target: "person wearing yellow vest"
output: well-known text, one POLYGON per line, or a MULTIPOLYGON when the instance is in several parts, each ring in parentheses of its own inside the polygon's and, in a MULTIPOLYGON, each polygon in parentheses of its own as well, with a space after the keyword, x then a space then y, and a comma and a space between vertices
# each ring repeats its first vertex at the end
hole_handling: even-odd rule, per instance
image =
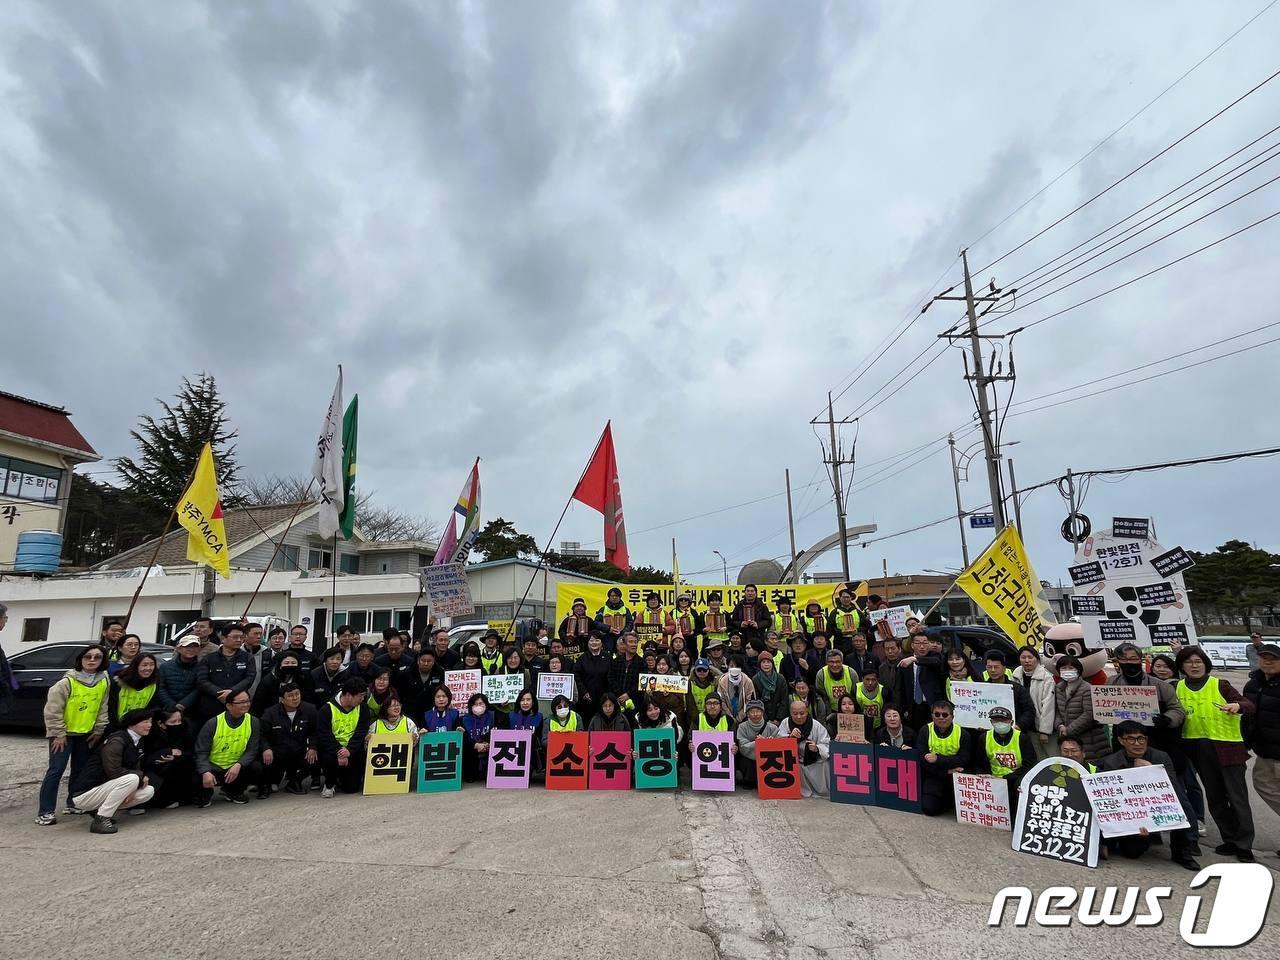
POLYGON ((701 639, 699 640, 697 653, 704 650, 707 642, 713 639, 728 642, 728 613, 721 608, 723 596, 721 591, 715 590, 708 593, 708 609, 702 616, 701 639))
MULTIPOLYGON (((821 632, 825 634, 827 629, 827 616, 821 605, 815 601, 808 602, 804 611, 799 617, 801 632, 805 638, 807 643, 811 642, 815 633, 821 632)), ((791 635, 783 635, 789 641, 791 635)))
MULTIPOLYGON (((40 786, 37 824, 43 826, 55 824, 58 787, 69 763, 71 767, 71 782, 75 781, 86 765, 91 749, 101 738, 108 724, 108 695, 107 650, 101 644, 86 646, 77 657, 75 667, 49 688, 43 714, 49 756, 48 767, 40 786)), ((82 813, 74 805, 69 788, 64 814, 82 813)))
POLYGON ((988 730, 975 732, 974 736, 981 738, 985 756, 976 752, 973 758, 974 767, 984 773, 1007 781, 1011 815, 1016 817, 1021 782, 1027 770, 1038 761, 1030 732, 1015 725, 1012 711, 1004 707, 993 707, 988 714, 992 727, 988 730))
POLYGON ((156 693, 159 678, 156 658, 150 654, 140 654, 113 676, 108 693, 108 732, 123 728, 122 717, 131 711, 151 706, 156 693))
POLYGON ((1246 779, 1246 766, 1249 756, 1242 733, 1242 718, 1254 715, 1255 705, 1225 680, 1211 676, 1212 662, 1199 647, 1186 647, 1179 652, 1176 663, 1185 678, 1177 683, 1176 693, 1186 715, 1182 730, 1184 747, 1201 780, 1208 809, 1219 829, 1223 842, 1214 849, 1216 853, 1235 856, 1241 862, 1255 862, 1252 846, 1255 834, 1246 779))
POLYGON ((1091 773, 1097 772, 1098 766, 1087 759, 1081 740, 1074 736, 1069 735, 1058 740, 1058 752, 1060 756, 1075 761, 1091 773))
MULTIPOLYGON (((502 637, 497 630, 489 630, 484 636, 484 644, 479 650, 480 667, 484 676, 494 675, 500 672, 503 658, 499 644, 502 637)), ((585 604, 582 609, 585 618, 585 604)))
POLYGON ((383 705, 381 715, 372 721, 368 728, 365 738, 366 746, 374 734, 409 734, 416 743, 419 737, 419 731, 417 725, 408 717, 404 714, 402 705, 397 695, 393 693, 383 705))
POLYGON ((197 737, 195 748, 196 769, 201 781, 196 803, 197 808, 211 805, 215 786, 221 786, 222 799, 238 804, 248 803, 246 791, 249 786, 259 787, 263 777, 263 770, 259 761, 260 731, 259 721, 248 712, 253 698, 246 689, 232 693, 227 699, 225 710, 205 723, 197 737))
POLYGON ((854 688, 853 695, 859 712, 863 715, 868 734, 882 726, 885 708, 891 703, 891 694, 880 684, 878 665, 874 662, 870 662, 862 668, 861 682, 854 688))
POLYGON ((954 804, 954 791, 951 774, 963 771, 970 763, 971 749, 970 732, 961 728, 953 723, 954 705, 946 700, 935 700, 930 707, 931 721, 919 729, 915 746, 920 755, 922 813, 935 816, 952 809, 954 804))
MULTIPOLYGON (((556 696, 552 701, 550 714, 544 727, 543 736, 543 748, 546 749, 550 734, 555 733, 573 733, 587 730, 580 715, 572 709, 572 704, 568 697, 562 694, 556 696)), ((615 696, 615 707, 619 704, 615 696)))
POLYGON ((358 793, 362 790, 364 772, 365 734, 370 722, 370 714, 364 704, 367 688, 365 682, 357 677, 344 681, 337 695, 320 709, 319 733, 320 759, 323 776, 322 798, 331 798, 339 787, 346 793, 358 793))
POLYGON ((689 688, 686 698, 685 718, 687 729, 695 729, 698 717, 702 714, 707 696, 715 692, 719 674, 714 673, 708 660, 701 658, 695 661, 690 676, 689 688))
POLYGON ((858 682, 852 671, 844 666, 842 653, 838 649, 830 648, 826 651, 826 665, 819 670, 815 679, 815 687, 818 693, 827 703, 828 713, 837 711, 840 696, 852 693, 858 682))
POLYGON ((789 597, 781 596, 776 601, 776 611, 773 615, 771 629, 783 636, 789 636, 794 633, 802 631, 802 623, 800 618, 792 609, 792 602, 789 597))
POLYGON ((841 590, 837 596, 835 608, 829 613, 827 620, 827 633, 833 645, 843 650, 852 650, 852 635, 858 631, 862 621, 861 615, 855 604, 853 593, 846 588, 841 590))
POLYGON ((705 697, 703 709, 692 729, 699 732, 733 732, 736 728, 736 724, 732 718, 725 714, 722 698, 718 693, 712 692, 705 697))
POLYGON ((677 596, 675 608, 667 612, 665 625, 666 631, 670 636, 679 635, 686 638, 686 643, 691 643, 696 636, 703 630, 702 619, 693 607, 691 594, 682 593, 677 596))

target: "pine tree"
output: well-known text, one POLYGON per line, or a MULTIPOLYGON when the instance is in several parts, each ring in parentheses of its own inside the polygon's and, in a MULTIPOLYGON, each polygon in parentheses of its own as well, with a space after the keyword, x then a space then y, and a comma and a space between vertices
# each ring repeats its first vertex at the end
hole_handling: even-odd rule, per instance
POLYGON ((137 460, 125 457, 116 459, 113 464, 128 491, 142 504, 160 510, 163 518, 172 510, 187 486, 205 441, 212 443, 219 485, 225 505, 236 505, 240 499, 229 490, 239 481, 234 441, 239 434, 228 427, 224 401, 220 396, 213 376, 202 372, 194 382, 185 377, 173 404, 157 399, 162 411, 160 418, 142 415, 138 429, 130 431, 140 450, 137 460))

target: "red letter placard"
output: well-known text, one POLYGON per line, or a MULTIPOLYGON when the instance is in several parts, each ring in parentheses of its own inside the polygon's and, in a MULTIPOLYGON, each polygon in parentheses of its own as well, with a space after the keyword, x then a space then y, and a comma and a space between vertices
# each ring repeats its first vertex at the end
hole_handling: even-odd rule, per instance
POLYGON ((758 792, 760 799, 801 799, 797 741, 789 737, 778 738, 759 738, 755 741, 757 758, 757 774, 758 792))
POLYGON ((596 731, 589 734, 590 757, 588 787, 592 790, 626 790, 631 788, 631 735, 629 731, 617 732, 596 731))
POLYGON ((551 790, 586 790, 588 783, 588 732, 553 732, 549 735, 545 787, 551 790))

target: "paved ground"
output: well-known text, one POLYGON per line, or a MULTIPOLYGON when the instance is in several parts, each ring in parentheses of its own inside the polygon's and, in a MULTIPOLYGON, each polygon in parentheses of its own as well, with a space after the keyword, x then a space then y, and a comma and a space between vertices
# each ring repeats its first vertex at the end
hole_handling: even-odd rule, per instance
MULTIPOLYGON (((166 957, 325 958, 362 955, 512 958, 746 958, 1022 958, 1033 952, 1131 960, 1193 954, 1178 936, 1177 921, 1191 874, 1170 865, 1162 851, 1139 862, 1107 863, 1094 872, 1012 853, 1007 835, 943 820, 814 801, 763 803, 747 795, 513 792, 469 787, 461 793, 387 798, 275 796, 270 801, 122 818, 118 836, 93 837, 80 817, 44 829, 34 826, 34 779, 42 768, 42 741, 34 736, 0 735, 0 860, 6 878, 0 958, 83 954, 95 960, 136 960, 140 952, 166 957), (986 924, 993 893, 1009 883, 1040 891, 1051 885, 1170 885, 1176 893, 1156 928, 989 929, 986 924)), ((1280 819, 1257 803, 1260 861, 1279 870, 1280 819)), ((1280 939, 1280 896, 1275 896, 1263 934, 1233 956, 1274 958, 1280 939)))

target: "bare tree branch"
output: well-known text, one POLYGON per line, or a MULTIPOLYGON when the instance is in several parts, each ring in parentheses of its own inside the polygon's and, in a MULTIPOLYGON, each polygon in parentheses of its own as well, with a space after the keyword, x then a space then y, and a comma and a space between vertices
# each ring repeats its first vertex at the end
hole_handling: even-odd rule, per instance
MULTIPOLYGON (((370 541, 383 542, 405 540, 436 540, 440 531, 439 524, 427 517, 378 505, 373 502, 374 492, 357 490, 356 525, 370 541)), ((271 474, 245 479, 238 484, 237 491, 248 505, 278 505, 315 500, 310 477, 302 474, 292 475, 271 474)))

